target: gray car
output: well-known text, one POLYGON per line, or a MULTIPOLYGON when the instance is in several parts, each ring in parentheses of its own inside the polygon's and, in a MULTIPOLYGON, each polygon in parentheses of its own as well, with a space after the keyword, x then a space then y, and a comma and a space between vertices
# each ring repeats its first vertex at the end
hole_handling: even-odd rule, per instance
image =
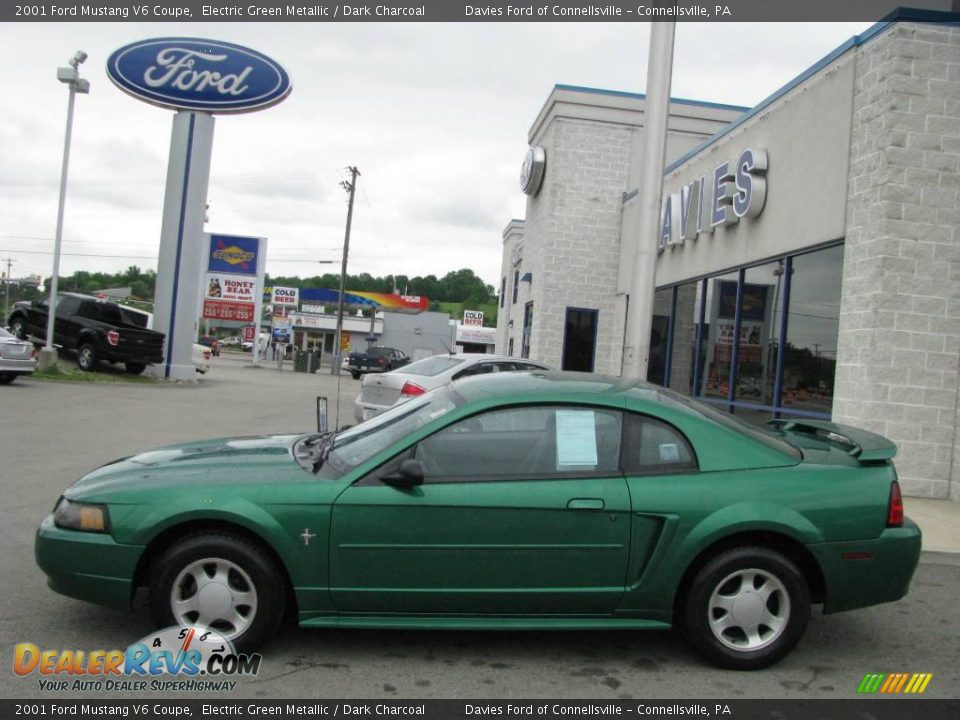
POLYGON ((37 364, 34 347, 32 343, 20 340, 16 336, 0 327, 0 385, 11 383, 19 375, 25 375, 33 373, 37 364))
POLYGON ((363 375, 361 391, 355 402, 355 417, 358 423, 369 419, 397 404, 466 376, 502 372, 541 370, 550 370, 548 366, 525 359, 478 353, 465 353, 431 356, 385 373, 363 375))

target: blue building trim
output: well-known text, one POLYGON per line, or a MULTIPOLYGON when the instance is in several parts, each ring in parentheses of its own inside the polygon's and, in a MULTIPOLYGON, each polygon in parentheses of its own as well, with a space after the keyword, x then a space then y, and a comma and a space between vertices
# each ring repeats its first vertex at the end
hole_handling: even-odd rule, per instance
MULTIPOLYGON (((588 94, 593 94, 642 100, 646 98, 646 94, 580 86, 561 84, 555 84, 553 89, 588 94)), ((691 99, 671 97, 669 103, 684 105, 725 110, 746 111, 750 109, 749 107, 691 99)))
MULTIPOLYGON (((840 58, 849 51, 864 46, 885 30, 898 22, 916 22, 941 25, 960 26, 960 13, 916 9, 902 7, 893 11, 881 21, 876 23, 861 34, 855 35, 798 75, 752 108, 744 108, 744 114, 728 125, 666 166, 664 170, 664 175, 671 173, 724 137, 756 116, 782 97, 840 58)), ((727 106, 695 101, 683 101, 671 99, 671 102, 683 102, 709 107, 737 109, 737 106, 727 106)), ((627 203, 638 194, 638 189, 623 194, 623 204, 627 203)), ((618 93, 629 97, 646 97, 629 93, 618 93)), ((573 89, 578 88, 557 85, 556 88, 573 89)), ((585 88, 581 91, 590 92, 590 88, 585 88)))

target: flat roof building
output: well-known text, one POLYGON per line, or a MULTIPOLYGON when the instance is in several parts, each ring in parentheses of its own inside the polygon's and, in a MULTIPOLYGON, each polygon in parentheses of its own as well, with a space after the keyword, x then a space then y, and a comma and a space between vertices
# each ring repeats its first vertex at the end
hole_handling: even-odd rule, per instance
MULTIPOLYGON (((660 236, 639 239, 658 248, 648 379, 695 397, 757 424, 781 416, 833 420, 881 433, 898 443, 897 468, 906 493, 960 499, 960 448, 958 413, 960 350, 960 15, 905 10, 847 42, 752 109, 685 100, 671 100, 660 236)), ((639 210, 636 188, 644 121, 645 96, 557 85, 530 129, 530 149, 521 180, 528 194, 525 219, 510 221, 504 231, 497 352, 528 357, 562 368, 620 375, 639 210)))

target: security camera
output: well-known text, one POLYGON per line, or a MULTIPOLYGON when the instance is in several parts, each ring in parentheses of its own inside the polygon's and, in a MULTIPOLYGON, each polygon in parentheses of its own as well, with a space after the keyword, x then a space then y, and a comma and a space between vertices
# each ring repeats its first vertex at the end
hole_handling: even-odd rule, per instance
POLYGON ((75 67, 84 62, 88 57, 87 53, 81 50, 78 50, 70 61, 69 60, 71 66, 75 67))

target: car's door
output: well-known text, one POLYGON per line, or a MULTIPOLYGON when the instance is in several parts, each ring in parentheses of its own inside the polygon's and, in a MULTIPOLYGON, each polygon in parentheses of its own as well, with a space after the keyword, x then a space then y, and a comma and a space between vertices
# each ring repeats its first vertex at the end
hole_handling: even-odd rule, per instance
POLYGON ((82 301, 78 298, 68 295, 59 297, 55 311, 55 318, 54 341, 64 347, 71 348, 75 347, 79 331, 79 326, 76 320, 77 316, 82 314, 82 308, 85 303, 93 303, 93 301, 82 301))
POLYGON ((612 612, 623 592, 630 542, 629 496, 619 465, 622 412, 610 408, 552 405, 503 408, 462 420, 429 437, 346 490, 333 506, 330 548, 331 593, 336 608, 342 612, 561 614, 600 614, 612 612), (407 458, 417 459, 424 471, 424 484, 404 489, 380 480, 407 458))
POLYGON ((632 505, 632 551, 627 576, 627 587, 633 590, 642 584, 646 567, 653 558, 660 540, 674 538, 685 533, 698 516, 696 508, 710 502, 716 492, 723 492, 701 477, 695 452, 690 442, 680 430, 658 418, 643 414, 627 412, 624 421, 622 464, 630 492, 632 505))

